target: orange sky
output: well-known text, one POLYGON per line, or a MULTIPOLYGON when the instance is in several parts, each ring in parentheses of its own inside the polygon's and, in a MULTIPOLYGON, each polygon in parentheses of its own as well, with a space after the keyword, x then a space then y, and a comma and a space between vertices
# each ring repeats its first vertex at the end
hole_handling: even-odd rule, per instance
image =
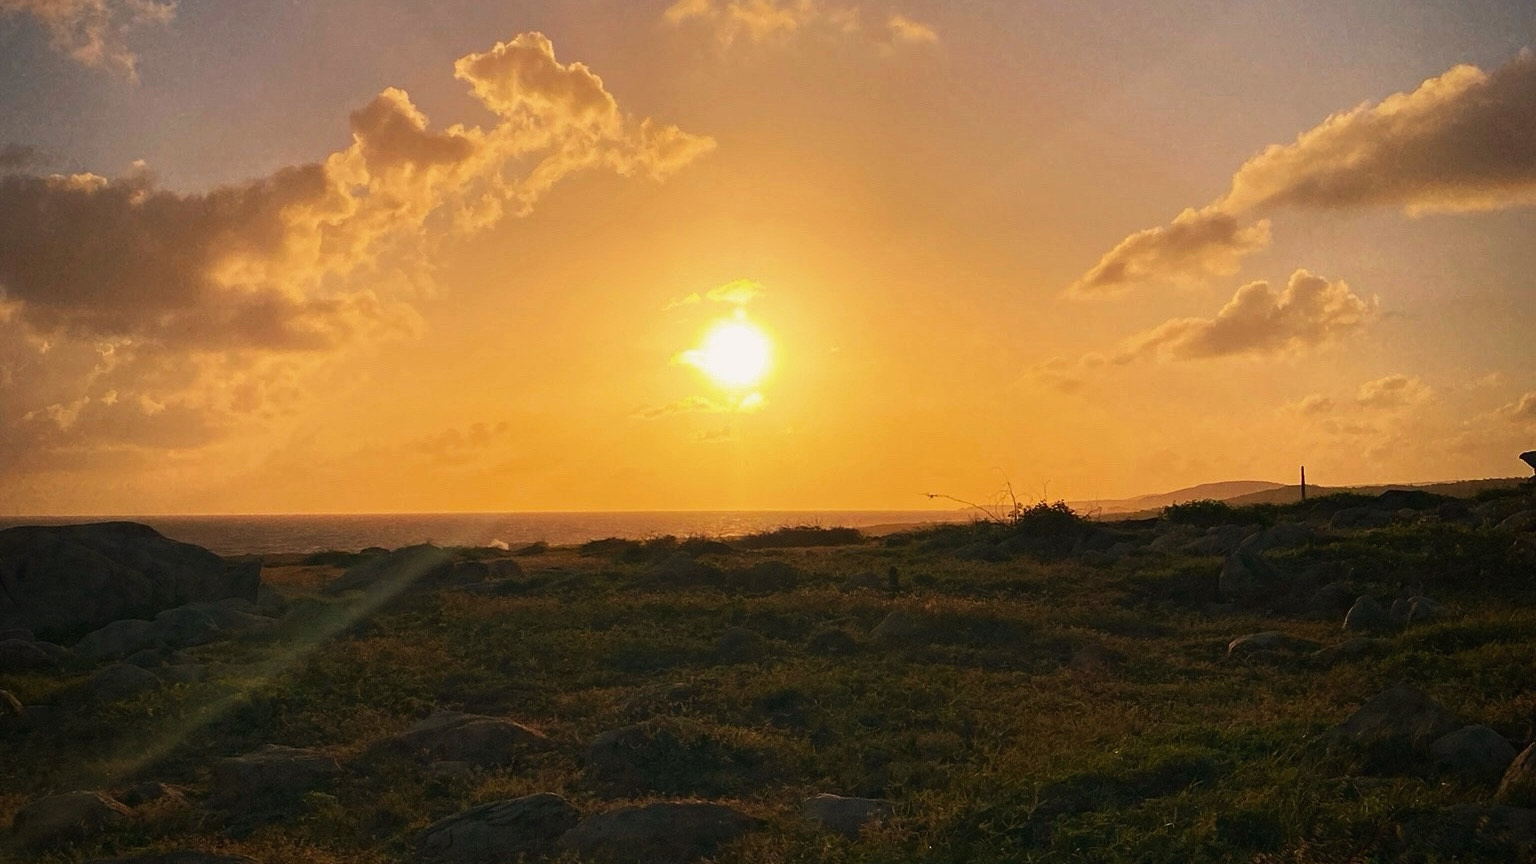
POLYGON ((1009 479, 1028 497, 1118 497, 1225 479, 1291 480, 1300 464, 1322 485, 1521 474, 1516 454, 1536 444, 1536 58, 1536 11, 1520 3, 1161 3, 1062 9, 1061 4, 730 0, 508 3, 167 4, 0 1, 0 514, 921 508, 929 491, 987 500, 1009 479), (725 387, 685 357, 715 324, 742 315, 773 341, 772 369, 757 386, 725 387))

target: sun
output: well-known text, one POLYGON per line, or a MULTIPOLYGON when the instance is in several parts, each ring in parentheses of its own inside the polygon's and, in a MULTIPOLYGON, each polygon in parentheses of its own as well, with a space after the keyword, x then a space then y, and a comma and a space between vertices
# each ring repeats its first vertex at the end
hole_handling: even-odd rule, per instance
POLYGON ((773 345, 767 334, 741 315, 734 318, 718 322, 709 329, 699 346, 683 355, 684 361, 700 370, 718 385, 729 390, 743 390, 753 388, 761 383, 771 369, 773 357, 773 345))

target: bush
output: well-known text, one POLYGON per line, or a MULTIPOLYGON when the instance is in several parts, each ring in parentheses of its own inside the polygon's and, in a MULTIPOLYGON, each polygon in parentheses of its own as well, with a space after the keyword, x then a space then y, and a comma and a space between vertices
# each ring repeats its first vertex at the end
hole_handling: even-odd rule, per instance
POLYGON ((1172 505, 1165 507, 1162 514, 1163 518, 1175 524, 1206 528, 1224 524, 1231 524, 1237 522, 1237 510, 1223 501, 1208 499, 1202 499, 1172 505))
POLYGON ((770 531, 747 535, 736 542, 739 547, 750 549, 827 546, 841 546, 862 544, 866 538, 858 529, 843 527, 825 528, 818 526, 803 525, 781 527, 770 531))

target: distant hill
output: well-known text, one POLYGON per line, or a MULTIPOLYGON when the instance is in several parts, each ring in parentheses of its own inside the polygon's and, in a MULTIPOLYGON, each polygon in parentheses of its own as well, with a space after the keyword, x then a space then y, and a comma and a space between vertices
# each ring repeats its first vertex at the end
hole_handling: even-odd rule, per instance
MULTIPOLYGON (((1152 495, 1110 502, 1098 502, 1100 516, 1112 519, 1140 518, 1157 516, 1163 508, 1172 504, 1205 499, 1224 501, 1233 507, 1261 504, 1291 504, 1300 500, 1300 486, 1254 481, 1232 481, 1225 483, 1205 484, 1162 495, 1152 495), (1233 494, 1218 494, 1223 490, 1247 486, 1248 490, 1233 494), (1152 503, 1129 506, 1143 501, 1152 503)), ((1415 490, 1453 497, 1472 497, 1486 490, 1512 488, 1530 480, 1529 478, 1495 478, 1415 484, 1390 484, 1331 487, 1307 485, 1308 498, 1343 493, 1374 496, 1390 490, 1415 490)), ((1093 513, 1094 502, 1074 502, 1069 505, 1083 513, 1093 513)))
POLYGON ((1175 504, 1198 500, 1230 500, 1241 496, 1260 495, 1285 489, 1283 484, 1267 481, 1243 480, 1202 484, 1165 493, 1145 495, 1124 499, 1067 502, 1077 512, 1091 513, 1096 511, 1105 515, 1156 510, 1175 504))

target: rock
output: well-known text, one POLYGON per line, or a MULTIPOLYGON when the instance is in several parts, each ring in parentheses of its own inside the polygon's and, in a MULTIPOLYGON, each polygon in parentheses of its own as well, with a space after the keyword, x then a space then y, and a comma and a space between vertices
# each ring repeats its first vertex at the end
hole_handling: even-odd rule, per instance
POLYGON ((1428 748, 1438 774, 1467 782, 1492 785, 1500 780, 1516 756, 1515 750, 1503 736, 1487 726, 1475 725, 1464 727, 1434 740, 1428 748))
POLYGON ((96 791, 77 791, 42 798, 26 806, 16 813, 12 823, 12 840, 19 846, 33 848, 88 840, 108 830, 127 826, 133 819, 131 810, 116 800, 96 791))
POLYGON ((105 667, 94 674, 81 686, 80 694, 84 701, 97 702, 114 702, 160 688, 163 682, 153 673, 138 666, 119 662, 105 667))
POLYGON ((122 662, 148 669, 153 669, 167 664, 167 654, 156 648, 144 648, 125 657, 122 662))
POLYGON ((871 572, 862 572, 846 578, 841 587, 843 591, 848 592, 863 590, 880 591, 885 587, 884 582, 878 574, 871 572))
POLYGON ((1535 471, 1536 471, 1536 450, 1521 453, 1519 458, 1523 461, 1535 471))
POLYGON ((289 602, 283 594, 271 586, 264 583, 259 586, 255 603, 257 614, 274 619, 280 619, 288 612, 289 602))
POLYGON ((1332 665, 1340 662, 1356 660, 1386 652, 1392 645, 1392 640, 1359 636, 1347 639, 1336 645, 1325 647, 1313 653, 1313 659, 1324 665, 1332 665))
POLYGON ((507 719, 439 710, 398 735, 385 740, 381 746, 404 753, 423 762, 459 761, 486 767, 508 765, 526 753, 547 748, 550 740, 542 733, 507 719))
POLYGON ((1492 860, 1522 861, 1536 843, 1536 811, 1503 805, 1465 804, 1410 816, 1399 825, 1398 834, 1404 861, 1458 860, 1467 855, 1489 856, 1492 860))
POLYGON ((865 825, 889 819, 894 813, 894 804, 887 800, 839 796, 830 794, 820 794, 806 799, 803 803, 802 810, 804 817, 828 831, 839 834, 851 840, 856 839, 865 825))
POLYGON ((74 646, 73 653, 82 659, 94 662, 122 658, 148 648, 156 647, 162 633, 151 620, 127 619, 112 622, 85 636, 74 646))
POLYGON ((920 637, 922 629, 918 621, 910 614, 897 610, 889 613, 870 633, 871 639, 879 643, 894 644, 909 642, 920 637))
POLYGON ((464 778, 474 774, 475 766, 469 762, 457 761, 440 761, 428 764, 422 771, 422 776, 429 781, 442 782, 450 782, 464 778))
POLYGON ((1294 653, 1315 651, 1319 646, 1316 642, 1277 631, 1271 631, 1238 637, 1227 645, 1227 657, 1235 657, 1281 653, 1294 653))
POLYGON ((1197 555, 1229 555, 1236 552, 1241 543, 1250 535, 1243 527, 1234 525, 1222 525, 1207 529, 1205 536, 1197 539, 1181 547, 1184 552, 1197 555))
POLYGON ((1388 611, 1388 615, 1395 626, 1401 626, 1405 624, 1410 604, 1406 598, 1397 598, 1393 600, 1392 605, 1388 611))
POLYGON ((470 808, 434 823, 422 832, 420 847, 424 857, 453 864, 496 864, 500 862, 543 857, 554 851, 560 838, 577 825, 580 817, 575 807, 562 797, 548 792, 524 797, 495 801, 470 808))
POLYGON ((739 838, 758 826, 759 821, 727 805, 699 802, 676 802, 624 807, 584 819, 561 839, 561 845, 583 857, 614 864, 688 864, 712 855, 723 845, 739 838))
POLYGON ((1391 616, 1378 602, 1368 595, 1363 595, 1358 598, 1345 617, 1343 630, 1355 632, 1379 632, 1390 631, 1394 626, 1391 616))
POLYGON ((259 565, 231 565, 204 548, 167 539, 146 525, 124 522, 66 526, 23 526, 0 530, 0 627, 29 629, 42 636, 76 633, 116 621, 154 613, 190 602, 239 597, 254 600, 259 582, 259 565))
POLYGON ((30 630, 23 628, 0 628, 0 642, 12 640, 18 640, 26 642, 36 642, 35 634, 30 630))
POLYGON ((1410 599, 1405 616, 1405 624, 1410 625, 1422 624, 1445 618, 1448 614, 1443 607, 1426 597, 1417 596, 1410 599))
POLYGON ((0 736, 26 729, 31 725, 28 711, 16 697, 10 691, 0 690, 0 736))
POLYGON ((1370 699, 1330 734, 1333 739, 1349 742, 1357 746, 1395 751, 1423 751, 1431 742, 1462 726, 1454 716, 1410 685, 1399 684, 1370 699))
POLYGON ((144 781, 135 784, 118 797, 119 801, 129 807, 138 807, 157 802, 167 801, 185 803, 187 791, 183 788, 155 781, 144 781))
POLYGON ((1331 583, 1317 590, 1306 603, 1303 612, 1306 617, 1321 619, 1333 618, 1338 615, 1345 614, 1352 605, 1357 595, 1347 586, 1340 583, 1331 583))
POLYGON ((222 635, 221 629, 211 615, 199 610, 187 606, 160 612, 154 620, 156 634, 161 644, 180 646, 197 646, 214 641, 222 635))
POLYGON ((213 790, 216 798, 227 803, 257 801, 274 802, 288 802, 321 785, 341 773, 340 766, 334 758, 319 751, 268 744, 257 750, 241 756, 224 758, 215 763, 213 773, 213 790))
POLYGON ((323 594, 335 595, 352 591, 364 591, 389 597, 415 587, 433 587, 447 580, 453 572, 454 562, 447 552, 431 544, 424 544, 402 548, 387 555, 371 557, 349 568, 341 577, 324 588, 323 594))
POLYGON ((1354 507, 1338 510, 1330 520, 1330 528, 1337 530, 1366 530, 1386 527, 1391 524, 1394 518, 1394 510, 1386 510, 1369 507, 1354 507))
POLYGON ((1290 522, 1282 522, 1249 536, 1238 545, 1236 552, 1251 555, 1255 555, 1271 550, 1292 548, 1302 545, 1311 539, 1312 531, 1307 525, 1290 522))
POLYGON ((201 603, 189 604, 183 608, 191 612, 205 616, 211 620, 222 634, 245 633, 267 629, 276 625, 276 619, 256 613, 257 605, 238 601, 222 601, 215 603, 201 603))
POLYGON ((1497 530, 1506 531, 1514 533, 1523 533, 1536 531, 1536 510, 1522 510, 1504 519, 1496 525, 1497 530))
POLYGON ((1222 600, 1249 607, 1259 604, 1282 592, 1285 584, 1284 574, 1259 555, 1238 552, 1227 557, 1219 577, 1218 592, 1222 600))
POLYGON ((1495 797, 1498 802, 1519 807, 1536 807, 1536 745, 1532 745, 1519 753, 1513 762, 1509 765, 1502 778, 1495 797))
POLYGON ((0 640, 0 673, 27 671, 57 667, 57 660, 35 642, 18 639, 0 640))
POLYGON ((754 631, 739 627, 733 627, 724 632, 715 644, 715 655, 725 662, 749 662, 759 659, 766 654, 768 644, 766 638, 754 631))
POLYGON ((817 630, 806 641, 806 651, 817 656, 847 656, 858 652, 861 645, 854 635, 843 629, 835 627, 828 627, 817 630))

